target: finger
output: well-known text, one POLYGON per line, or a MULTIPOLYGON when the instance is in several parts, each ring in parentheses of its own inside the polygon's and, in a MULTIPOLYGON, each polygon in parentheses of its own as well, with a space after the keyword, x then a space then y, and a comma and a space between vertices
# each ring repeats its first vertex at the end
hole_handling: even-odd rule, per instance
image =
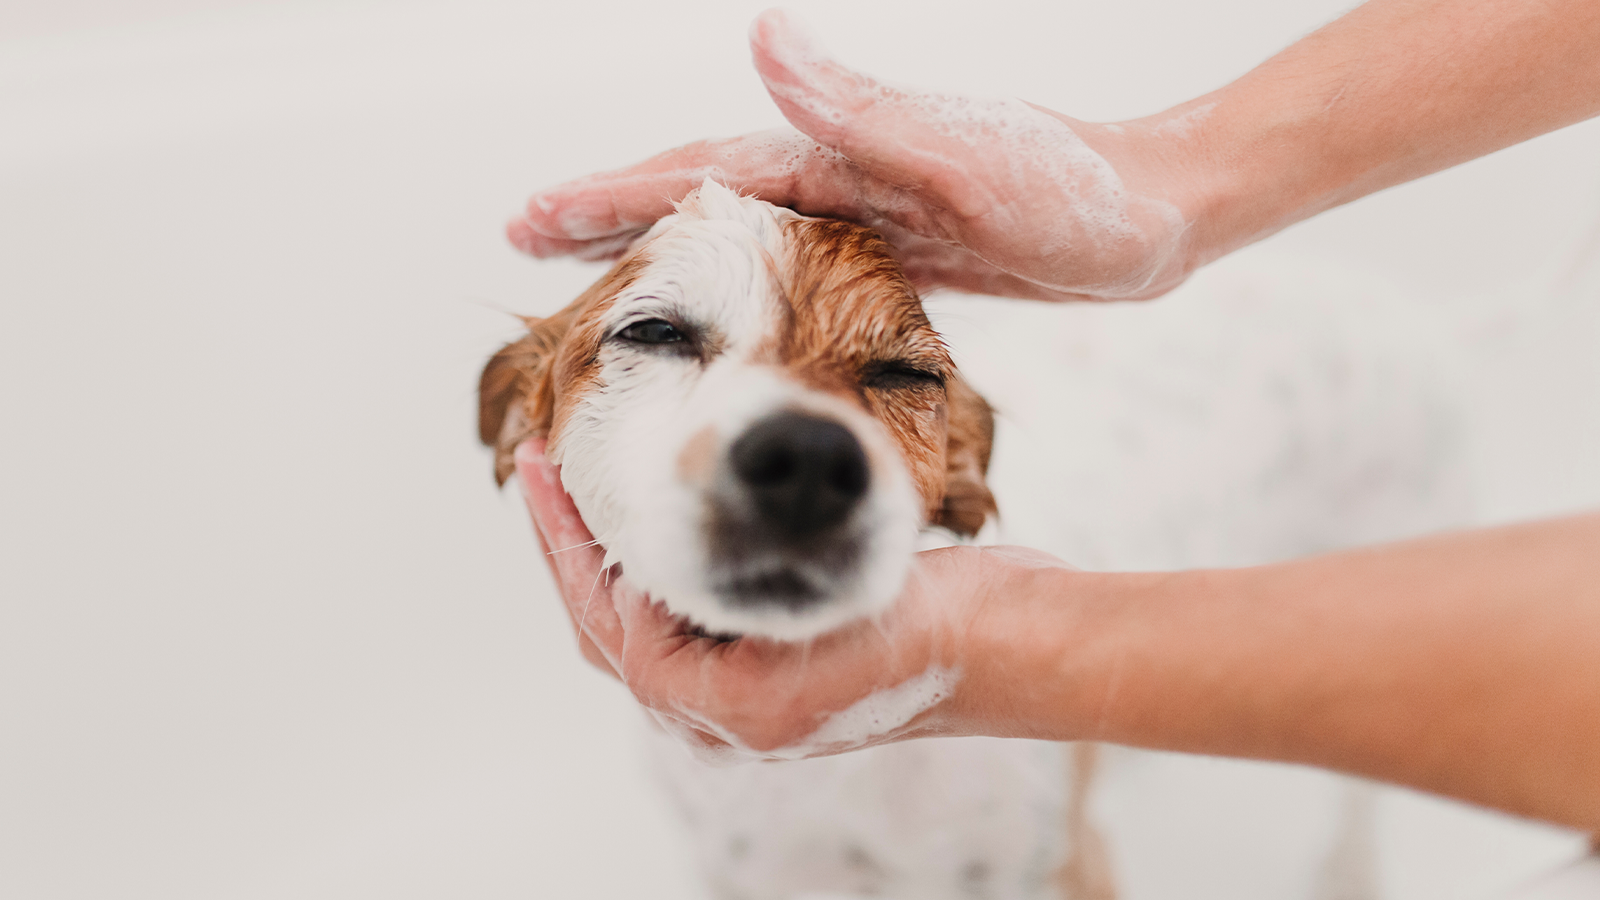
POLYGON ((621 585, 606 576, 604 550, 596 543, 560 483, 559 474, 544 454, 543 441, 533 440, 517 446, 514 458, 527 505, 543 542, 563 600, 574 623, 593 643, 614 670, 618 670, 623 644, 622 626, 616 610, 615 595, 621 585))
POLYGON ((1047 552, 1031 548, 1011 545, 993 545, 979 548, 980 552, 988 556, 1003 559, 1027 568, 1077 569, 1058 557, 1047 552))
MULTIPOLYGON (((580 652, 590 664, 620 681, 621 676, 602 651, 584 631, 580 622, 572 618, 569 611, 569 618, 572 622, 580 652)), ((536 525, 534 532, 542 551, 551 567, 552 575, 556 577, 558 590, 560 589, 559 573, 555 570, 549 547, 542 533, 536 525)))
POLYGON ((615 609, 620 621, 623 640, 617 665, 623 679, 647 705, 656 705, 658 700, 675 704, 685 697, 685 684, 677 673, 687 668, 696 668, 705 655, 704 649, 714 644, 714 639, 688 634, 685 621, 674 615, 662 604, 637 591, 626 591, 617 596, 615 609))
POLYGON ((587 662, 601 671, 620 681, 621 677, 610 661, 584 630, 578 629, 576 633, 580 651, 587 662))
POLYGON ((817 166, 845 167, 837 155, 788 128, 720 140, 702 141, 676 148, 624 169, 593 175, 542 191, 530 200, 513 242, 536 255, 554 255, 585 246, 590 242, 643 231, 674 210, 674 204, 709 178, 781 206, 793 206, 800 198, 793 189, 800 171, 815 179, 817 166))
POLYGON ((963 97, 919 92, 890 86, 836 63, 798 20, 783 10, 771 9, 758 16, 751 28, 752 59, 772 99, 795 128, 838 152, 877 178, 900 187, 931 191, 960 216, 977 217, 992 208, 996 199, 974 174, 984 167, 971 142, 959 139, 952 129, 979 124, 972 120, 990 107, 963 97))
POLYGON ((1059 291, 1004 271, 985 261, 966 248, 952 242, 925 237, 917 231, 889 221, 878 221, 875 226, 890 244, 893 253, 910 282, 923 295, 938 289, 949 289, 965 293, 1045 301, 1092 300, 1101 298, 1085 294, 1059 291))
POLYGON ((561 484, 559 472, 545 454, 546 440, 535 438, 524 442, 515 449, 513 458, 534 523, 541 537, 552 551, 590 543, 594 540, 561 484))
POLYGON ((643 234, 643 230, 625 232, 591 240, 571 240, 543 235, 533 229, 526 219, 514 219, 506 225, 506 237, 516 249, 538 258, 569 256, 591 261, 613 259, 626 252, 634 241, 643 234))
POLYGON ((727 765, 749 758, 733 746, 698 728, 680 721, 668 714, 646 707, 647 711, 663 732, 672 737, 688 750, 702 763, 710 765, 727 765))

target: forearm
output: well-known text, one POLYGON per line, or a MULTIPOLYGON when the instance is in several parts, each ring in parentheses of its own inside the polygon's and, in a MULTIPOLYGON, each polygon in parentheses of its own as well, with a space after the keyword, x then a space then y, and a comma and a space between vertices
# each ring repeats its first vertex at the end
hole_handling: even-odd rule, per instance
POLYGON ((1063 618, 1060 631, 1036 622, 1032 647, 1007 649, 1012 676, 1025 667, 1033 685, 1025 704, 999 713, 1013 718, 994 730, 1057 739, 1092 737, 1140 746, 1307 763, 1399 783, 1600 832, 1600 514, 1583 517, 1444 537, 1251 569, 1159 575, 1094 575, 1059 571, 1053 603, 1033 606, 1034 615, 1063 618))
POLYGON ((1374 0, 1295 44, 1225 88, 1168 112, 1127 125, 1155 130, 1181 160, 1172 168, 1195 183, 1176 189, 1194 230, 1190 246, 1195 267, 1326 209, 1463 162, 1600 113, 1600 4, 1587 0, 1374 0))

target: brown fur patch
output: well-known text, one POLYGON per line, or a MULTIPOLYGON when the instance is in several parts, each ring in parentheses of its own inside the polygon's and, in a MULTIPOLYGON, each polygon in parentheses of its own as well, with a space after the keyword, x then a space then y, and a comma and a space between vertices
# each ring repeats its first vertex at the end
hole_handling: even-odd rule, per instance
POLYGON ((621 292, 633 282, 650 260, 641 252, 619 262, 609 272, 565 308, 547 318, 524 318, 529 334, 503 348, 492 357, 479 379, 479 439, 495 451, 495 478, 502 485, 514 469, 513 455, 516 445, 532 437, 556 437, 569 414, 572 401, 596 376, 600 341, 599 318, 621 292))
POLYGON ((992 417, 988 405, 957 376, 947 350, 928 320, 917 295, 881 237, 871 229, 839 221, 806 219, 786 223, 789 251, 775 275, 787 302, 786 322, 767 353, 793 377, 814 389, 850 398, 883 423, 900 448, 925 506, 925 518, 960 534, 975 534, 995 506, 984 481, 992 438, 992 417), (944 386, 878 391, 862 385, 865 372, 883 362, 904 362, 942 377, 944 386))
POLYGON ((961 535, 975 535, 987 518, 997 512, 996 502, 985 481, 993 444, 994 424, 992 409, 987 401, 958 376, 947 381, 949 415, 945 453, 945 481, 943 494, 938 510, 930 516, 930 521, 961 535))
POLYGON ((676 468, 679 476, 685 483, 703 485, 708 481, 715 466, 716 432, 710 425, 693 434, 685 443, 678 457, 676 468))

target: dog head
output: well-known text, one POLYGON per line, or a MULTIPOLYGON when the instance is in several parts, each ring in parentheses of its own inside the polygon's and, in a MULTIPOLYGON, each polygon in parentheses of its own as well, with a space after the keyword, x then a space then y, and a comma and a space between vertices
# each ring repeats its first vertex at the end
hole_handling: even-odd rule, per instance
POLYGON ((947 351, 883 240, 871 230, 843 222, 803 217, 706 181, 580 298, 550 318, 526 320, 530 333, 493 356, 480 383, 480 438, 495 450, 495 475, 502 484, 511 472, 514 446, 532 436, 547 436, 549 455, 587 525, 633 584, 709 631, 801 639, 884 609, 900 591, 909 570, 918 528, 926 523, 971 536, 995 507, 985 483, 993 421, 987 404, 957 377, 947 351))

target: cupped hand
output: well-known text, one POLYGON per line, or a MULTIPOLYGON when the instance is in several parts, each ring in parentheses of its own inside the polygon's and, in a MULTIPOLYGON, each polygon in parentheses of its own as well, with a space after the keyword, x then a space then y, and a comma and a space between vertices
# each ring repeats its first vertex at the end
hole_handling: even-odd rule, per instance
POLYGON ((604 566, 604 549, 597 546, 561 485, 558 471, 544 456, 542 441, 529 441, 516 451, 517 472, 538 533, 586 659, 626 684, 663 727, 708 756, 791 758, 836 753, 894 740, 938 734, 994 733, 997 722, 1012 714, 989 686, 995 665, 984 637, 1022 622, 1004 600, 1007 586, 1029 593, 1019 579, 1066 567, 1049 556, 1018 548, 953 548, 922 553, 905 594, 882 616, 840 629, 804 643, 786 643, 748 637, 728 640, 705 636, 627 583, 625 573, 604 566))
POLYGON ((1190 228, 1193 184, 1173 150, 1187 138, 1187 128, 1158 124, 1094 125, 1016 100, 986 100, 891 86, 842 66, 828 57, 791 16, 771 9, 752 24, 753 62, 771 97, 795 129, 689 144, 622 170, 594 175, 544 191, 531 199, 525 216, 507 227, 513 244, 534 256, 574 255, 597 259, 615 256, 706 177, 804 214, 844 218, 877 228, 889 239, 913 283, 923 290, 938 288, 1033 299, 1134 299, 1156 296, 1179 284, 1199 262, 1190 228))

